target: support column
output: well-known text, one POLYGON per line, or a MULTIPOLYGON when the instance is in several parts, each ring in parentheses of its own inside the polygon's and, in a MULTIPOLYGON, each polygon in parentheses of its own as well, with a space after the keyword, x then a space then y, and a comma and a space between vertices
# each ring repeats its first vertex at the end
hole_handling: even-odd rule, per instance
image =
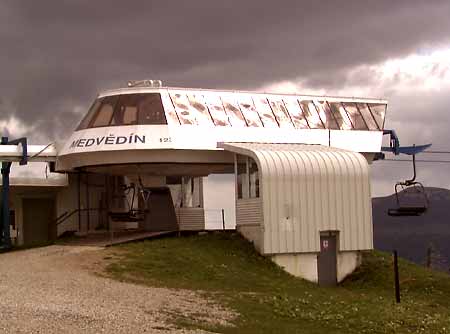
MULTIPOLYGON (((1 224, 1 239, 0 246, 9 249, 11 246, 10 229, 9 194, 9 177, 11 166, 11 162, 2 162, 1 170, 2 178, 2 189, 1 224)), ((1 145, 8 145, 8 137, 1 137, 1 145)))

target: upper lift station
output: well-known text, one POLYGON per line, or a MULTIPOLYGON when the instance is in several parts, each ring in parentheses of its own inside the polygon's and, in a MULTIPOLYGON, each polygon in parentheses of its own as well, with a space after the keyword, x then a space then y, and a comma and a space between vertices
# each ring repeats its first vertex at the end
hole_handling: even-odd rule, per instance
POLYGON ((49 241, 69 230, 80 234, 137 232, 196 231, 211 229, 235 229, 252 243, 257 251, 271 259, 290 273, 321 284, 336 284, 357 267, 361 260, 361 251, 373 249, 373 237, 369 165, 380 156, 387 101, 377 99, 279 94, 162 87, 160 81, 146 80, 128 83, 128 87, 102 92, 67 141, 47 146, 28 145, 3 139, 0 151, 5 181, 12 160, 49 162, 48 179, 11 178, 9 195, 4 181, 3 192, 4 206, 2 239, 3 244, 29 245, 49 241))

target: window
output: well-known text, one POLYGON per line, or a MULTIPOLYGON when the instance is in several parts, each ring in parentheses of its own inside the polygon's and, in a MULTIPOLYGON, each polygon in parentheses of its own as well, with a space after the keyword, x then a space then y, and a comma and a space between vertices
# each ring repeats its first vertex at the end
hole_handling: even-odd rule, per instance
POLYGON ((163 125, 167 124, 167 121, 162 103, 160 94, 156 93, 151 94, 142 94, 142 97, 139 102, 138 107, 138 124, 144 124, 163 125))
POLYGON ((340 103, 336 102, 333 102, 329 103, 331 110, 337 122, 340 129, 345 130, 349 130, 353 128, 352 123, 344 108, 340 103))
POLYGON ((77 129, 78 130, 94 127, 145 124, 167 124, 165 113, 162 103, 160 94, 156 93, 143 93, 141 94, 128 94, 109 96, 96 100, 86 116, 82 121, 77 129))
POLYGON ((98 127, 107 126, 110 124, 113 114, 114 108, 116 104, 119 97, 120 96, 110 96, 104 98, 100 107, 94 118, 90 125, 90 127, 98 127))
POLYGON ((235 127, 244 127, 246 126, 246 122, 242 114, 238 104, 232 98, 228 97, 223 97, 222 99, 224 107, 229 119, 232 126, 235 127))
POLYGON ((137 105, 139 101, 139 95, 132 94, 128 95, 121 95, 115 108, 113 116, 111 121, 111 125, 130 125, 137 124, 137 116, 138 110, 137 105))
POLYGON ((370 131, 371 130, 379 130, 374 118, 373 117, 366 103, 357 103, 356 105, 364 119, 370 131))
POLYGON ((372 114, 375 119, 380 130, 383 130, 384 128, 384 124, 386 109, 386 104, 368 104, 370 110, 372 114))
POLYGON ((226 113, 222 104, 222 102, 219 96, 207 95, 204 96, 204 97, 206 105, 208 108, 211 116, 216 126, 228 126, 230 125, 228 117, 226 113))
POLYGON ((256 110, 251 97, 249 96, 239 96, 239 105, 242 112, 246 120, 249 127, 262 127, 262 123, 260 118, 256 110))
POLYGON ((284 98, 283 100, 290 116, 295 128, 300 129, 308 129, 309 127, 307 121, 299 104, 296 98, 284 98))
POLYGON ((201 95, 186 94, 170 94, 175 107, 175 109, 182 124, 193 125, 212 125, 213 123, 207 107, 201 95))
POLYGON ((271 98, 269 98, 270 105, 280 127, 283 128, 292 128, 294 127, 291 120, 285 105, 284 104, 282 100, 275 99, 271 98))
POLYGON ((212 125, 213 122, 208 110, 202 95, 196 95, 188 94, 188 101, 189 99, 191 113, 193 113, 196 119, 198 125, 212 125))
POLYGON ((252 158, 248 158, 249 170, 249 175, 248 180, 249 178, 249 192, 250 198, 256 198, 260 197, 259 180, 259 175, 258 168, 256 163, 252 158))
POLYGON ((311 129, 323 129, 324 127, 322 122, 317 112, 317 110, 312 101, 300 101, 300 104, 304 114, 311 129))
POLYGON ((368 130, 367 124, 366 123, 362 117, 355 103, 345 102, 346 103, 342 103, 342 105, 346 111, 350 119, 355 130, 368 130))
POLYGON ((95 101, 84 118, 83 119, 77 128, 77 130, 79 130, 86 129, 89 125, 94 115, 95 115, 99 108, 103 99, 96 99, 95 101))
POLYGON ((325 101, 314 101, 314 103, 324 124, 326 129, 339 129, 338 125, 335 119, 334 118, 330 108, 327 102, 325 101))
POLYGON ((176 112, 180 120, 182 125, 195 125, 198 123, 197 122, 194 116, 190 112, 190 104, 188 99, 186 95, 182 94, 170 94, 173 103, 175 107, 176 112))
POLYGON ((267 98, 258 96, 253 99, 255 106, 256 109, 262 122, 264 127, 269 128, 278 128, 279 126, 276 120, 268 101, 267 98))

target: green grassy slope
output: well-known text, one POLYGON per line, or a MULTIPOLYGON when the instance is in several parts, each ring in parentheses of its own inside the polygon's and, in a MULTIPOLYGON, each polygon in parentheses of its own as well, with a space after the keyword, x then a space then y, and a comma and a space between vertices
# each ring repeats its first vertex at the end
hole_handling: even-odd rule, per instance
POLYGON ((120 258, 108 266, 107 272, 114 278, 152 286, 198 290, 222 304, 237 311, 239 315, 234 322, 235 327, 219 327, 213 328, 181 318, 173 319, 179 326, 208 329, 221 333, 450 333, 450 276, 442 273, 433 272, 404 261, 400 261, 402 304, 394 304, 392 262, 389 254, 370 252, 365 255, 362 267, 337 288, 320 288, 316 285, 289 275, 267 259, 257 254, 249 243, 236 234, 212 234, 208 235, 162 239, 118 246, 112 249, 120 258))

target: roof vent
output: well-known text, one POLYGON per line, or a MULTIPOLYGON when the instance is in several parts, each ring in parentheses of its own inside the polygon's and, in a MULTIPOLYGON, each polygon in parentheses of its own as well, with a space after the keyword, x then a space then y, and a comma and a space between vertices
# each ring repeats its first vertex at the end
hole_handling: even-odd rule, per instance
POLYGON ((130 87, 148 87, 157 88, 162 87, 162 81, 160 80, 137 80, 135 81, 128 81, 127 86, 130 87))

